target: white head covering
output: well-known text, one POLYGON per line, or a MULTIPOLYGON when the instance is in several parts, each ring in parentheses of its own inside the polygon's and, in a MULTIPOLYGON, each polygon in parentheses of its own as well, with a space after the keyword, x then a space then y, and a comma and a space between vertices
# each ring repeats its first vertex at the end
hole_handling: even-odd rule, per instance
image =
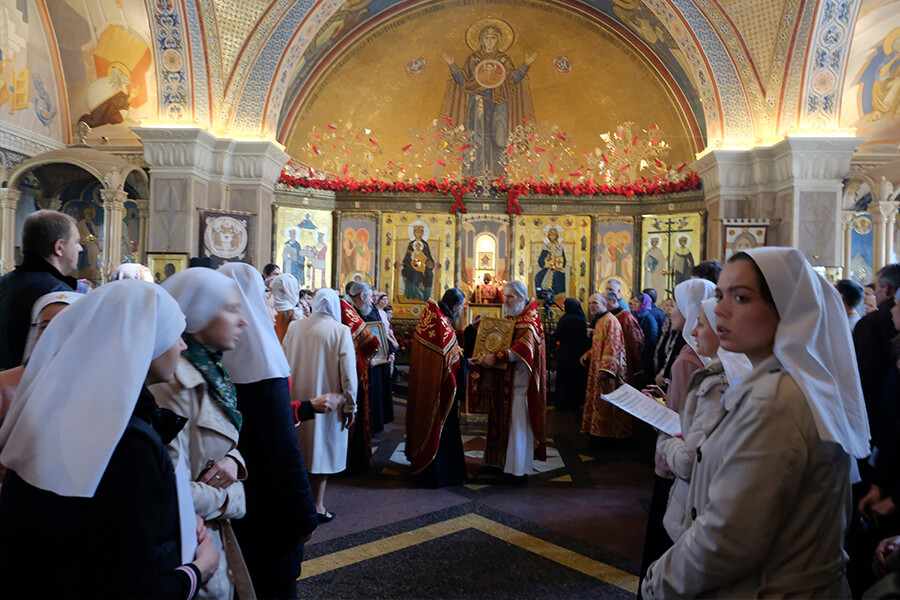
POLYGON ((63 496, 92 497, 132 414, 152 361, 174 345, 184 329, 185 319, 174 299, 159 286, 139 280, 123 280, 102 286, 59 314, 46 329, 27 366, 10 410, 0 430, 0 461, 31 485, 63 496))
POLYGON ((110 276, 109 282, 125 279, 141 279, 149 282, 153 282, 152 274, 148 268, 140 264, 134 263, 123 263, 118 266, 110 276))
POLYGON ((329 288, 320 288, 315 294, 311 309, 311 312, 325 313, 339 323, 341 323, 341 315, 340 300, 336 291, 329 288))
POLYGON ((222 363, 234 382, 240 384, 251 383, 268 379, 289 377, 290 369, 285 354, 275 332, 274 325, 266 306, 264 297, 265 291, 264 283, 258 272, 249 263, 231 262, 220 267, 219 271, 235 280, 241 293, 245 319, 247 324, 235 348, 224 353, 222 363))
POLYGON ((212 322, 228 300, 230 295, 237 286, 235 281, 223 274, 205 267, 192 267, 171 276, 160 285, 175 298, 186 318, 186 333, 192 334, 203 330, 212 322))
POLYGON ((275 310, 279 312, 296 309, 299 303, 299 283, 295 276, 288 273, 284 273, 273 278, 270 282, 269 286, 271 290, 275 310))
MULTIPOLYGON (((717 356, 724 368, 725 374, 729 384, 733 384, 744 375, 752 370, 752 364, 745 354, 732 352, 726 350, 719 345, 717 356)), ((716 325, 715 309, 719 299, 712 297, 704 300, 701 303, 704 313, 710 325, 715 329, 716 325)))
POLYGON ((709 357, 701 356, 697 351, 697 342, 691 334, 697 323, 698 314, 701 309, 700 302, 715 295, 715 284, 705 279, 688 279, 678 284, 674 289, 675 303, 685 319, 685 324, 682 330, 682 335, 686 342, 694 351, 705 366, 713 360, 709 357))
POLYGON ((837 289, 814 270, 801 252, 790 248, 763 247, 747 251, 762 273, 773 296, 780 320, 775 337, 774 354, 804 393, 815 421, 820 439, 839 443, 847 453, 859 459, 869 455, 870 432, 861 387, 857 363, 850 332, 846 325, 846 311, 837 289))
POLYGON ((37 334, 38 316, 43 309, 52 304, 61 303, 69 305, 85 296, 84 294, 77 292, 52 292, 38 298, 32 306, 31 323, 26 342, 23 358, 23 363, 29 359, 37 342, 37 334))

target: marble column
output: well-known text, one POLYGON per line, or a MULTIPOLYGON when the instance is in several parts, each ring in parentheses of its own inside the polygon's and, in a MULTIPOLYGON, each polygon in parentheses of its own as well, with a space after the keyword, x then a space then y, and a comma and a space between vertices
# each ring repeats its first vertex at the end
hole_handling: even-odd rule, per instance
POLYGON ((17 204, 21 194, 20 190, 5 188, 0 188, 0 241, 0 275, 7 273, 15 268, 15 225, 17 204))
POLYGON ((146 264, 146 260, 149 220, 150 214, 150 202, 146 199, 136 199, 135 202, 137 204, 139 212, 139 229, 138 252, 138 259, 142 264, 146 264))
POLYGON ((855 215, 855 211, 843 211, 841 217, 843 248, 842 277, 846 279, 850 277, 852 254, 852 232, 855 215))
POLYGON ((873 268, 876 273, 886 265, 894 262, 893 241, 893 232, 900 202, 894 201, 881 201, 874 206, 870 206, 870 211, 873 216, 874 233, 873 248, 873 268))
POLYGON ((127 198, 127 192, 120 190, 101 189, 100 196, 103 203, 104 217, 104 232, 103 259, 101 273, 103 282, 107 281, 109 277, 122 261, 121 249, 122 227, 124 208, 124 204, 127 198))
POLYGON ((742 150, 718 150, 707 153, 692 164, 703 180, 708 210, 707 240, 708 256, 715 257, 722 252, 722 219, 733 218, 770 219, 768 244, 790 246, 801 250, 812 264, 818 266, 840 266, 843 262, 841 209, 844 179, 850 170, 850 160, 861 139, 846 137, 789 136, 774 145, 742 150))

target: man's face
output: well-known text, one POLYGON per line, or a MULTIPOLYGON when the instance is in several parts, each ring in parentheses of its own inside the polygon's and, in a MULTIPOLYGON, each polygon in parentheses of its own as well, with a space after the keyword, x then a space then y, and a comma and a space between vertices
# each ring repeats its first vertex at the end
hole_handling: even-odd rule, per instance
POLYGON ((354 303, 357 309, 363 314, 367 314, 371 312, 372 308, 372 292, 364 292, 353 298, 354 303))
POLYGON ((617 302, 621 295, 621 290, 620 286, 617 286, 615 280, 611 280, 607 283, 606 290, 607 297, 617 302))
POLYGON ((70 234, 68 239, 63 243, 63 252, 62 261, 64 268, 62 271, 64 274, 74 271, 77 267, 79 253, 83 250, 80 241, 80 237, 77 228, 73 225, 70 229, 70 234))
POLYGON ((591 317, 601 313, 602 308, 601 307, 606 305, 604 303, 601 294, 592 294, 589 299, 588 305, 589 313, 591 317))
POLYGON ((877 304, 879 305, 888 299, 892 297, 895 291, 891 286, 887 285, 884 281, 879 279, 875 285, 875 295, 877 304))
POLYGON ((520 298, 512 287, 507 286, 504 290, 504 309, 506 314, 513 316, 518 315, 524 307, 524 299, 520 298))

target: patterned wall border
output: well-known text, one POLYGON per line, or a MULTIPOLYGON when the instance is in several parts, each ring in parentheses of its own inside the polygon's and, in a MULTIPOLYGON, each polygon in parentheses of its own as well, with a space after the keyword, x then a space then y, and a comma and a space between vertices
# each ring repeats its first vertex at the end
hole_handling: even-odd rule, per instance
POLYGON ((156 53, 155 62, 158 66, 159 117, 175 120, 191 119, 193 115, 188 112, 191 108, 190 69, 186 61, 186 56, 183 5, 177 0, 147 0, 148 12, 151 16, 150 25, 155 44, 154 49, 156 53))
MULTIPOLYGON (((803 88, 803 78, 806 67, 807 55, 810 43, 810 35, 797 36, 791 51, 790 61, 787 67, 784 79, 780 105, 778 133, 789 131, 796 128, 800 121, 800 110, 803 103, 801 99, 803 88)), ((804 6, 801 20, 797 27, 797 31, 812 33, 813 24, 816 17, 817 3, 812 1, 807 1, 804 6)))
POLYGON ((807 63, 803 86, 803 107, 801 113, 801 125, 809 127, 836 127, 839 120, 839 110, 841 87, 844 79, 847 57, 860 5, 857 0, 825 0, 820 5, 807 63))

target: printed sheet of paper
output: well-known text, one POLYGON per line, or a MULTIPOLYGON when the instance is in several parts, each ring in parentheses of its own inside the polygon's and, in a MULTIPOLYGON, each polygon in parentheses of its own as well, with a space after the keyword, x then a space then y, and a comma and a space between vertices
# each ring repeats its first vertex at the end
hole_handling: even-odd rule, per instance
POLYGON ((678 413, 666 407, 659 402, 646 396, 631 386, 624 384, 612 393, 602 396, 602 398, 641 420, 670 435, 681 434, 680 421, 678 413))

